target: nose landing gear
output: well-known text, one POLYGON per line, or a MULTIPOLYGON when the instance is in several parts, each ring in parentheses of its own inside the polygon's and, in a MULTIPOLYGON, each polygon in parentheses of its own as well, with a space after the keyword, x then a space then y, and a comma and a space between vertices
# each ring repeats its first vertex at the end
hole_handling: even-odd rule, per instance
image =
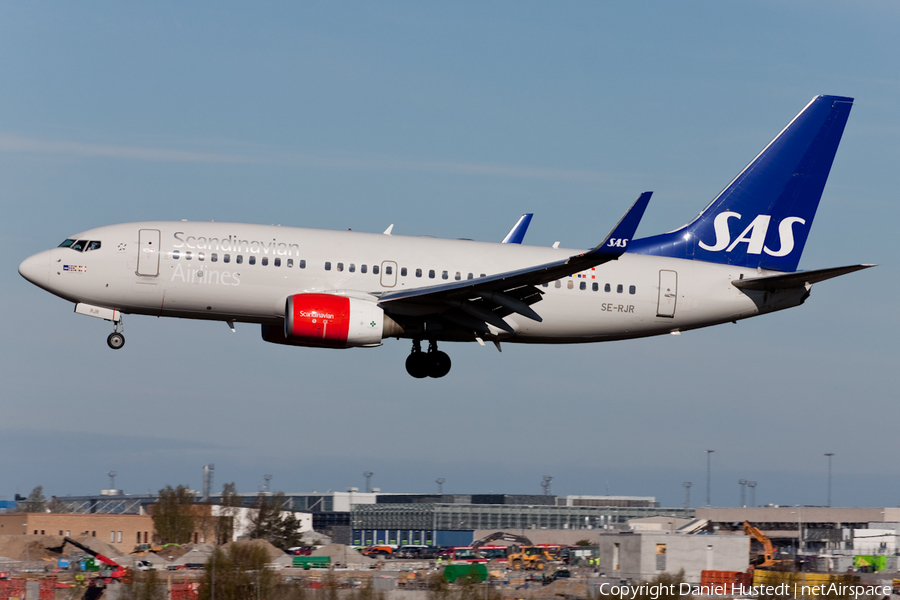
POLYGON ((430 339, 427 353, 422 353, 419 339, 413 341, 412 351, 406 361, 406 368, 408 373, 415 378, 422 378, 426 377, 439 378, 445 376, 449 371, 451 367, 451 360, 447 354, 438 350, 436 341, 430 339))
POLYGON ((125 339, 123 334, 119 331, 121 323, 121 319, 120 321, 114 321, 114 332, 108 336, 107 341, 108 346, 112 349, 117 350, 123 347, 125 343, 125 339))

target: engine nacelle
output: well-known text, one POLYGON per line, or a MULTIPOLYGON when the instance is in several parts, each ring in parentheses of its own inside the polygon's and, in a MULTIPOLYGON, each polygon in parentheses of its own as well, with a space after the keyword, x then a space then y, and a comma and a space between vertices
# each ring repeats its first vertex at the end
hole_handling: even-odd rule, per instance
POLYGON ((337 295, 308 293, 293 295, 287 298, 283 333, 264 325, 262 333, 265 340, 270 342, 294 345, 342 348, 380 345, 382 338, 403 333, 398 324, 385 315, 383 311, 375 302, 337 295))

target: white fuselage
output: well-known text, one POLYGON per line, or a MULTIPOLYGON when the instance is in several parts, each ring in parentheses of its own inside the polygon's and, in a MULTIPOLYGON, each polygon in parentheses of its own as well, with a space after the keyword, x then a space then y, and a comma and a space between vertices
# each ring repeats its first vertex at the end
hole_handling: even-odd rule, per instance
MULTIPOLYGON (((563 259, 580 251, 507 244, 229 223, 175 222, 143 222, 102 227, 79 234, 72 239, 101 241, 99 249, 81 252, 62 246, 28 258, 20 270, 30 281, 69 301, 136 314, 246 322, 278 325, 284 321, 286 297, 301 293, 329 293, 379 301, 370 294, 437 285, 463 279, 520 269, 563 259)), ((498 340, 527 343, 571 343, 616 340, 675 332, 741 319, 801 304, 807 290, 773 293, 741 291, 731 284, 733 280, 761 275, 754 269, 689 260, 625 253, 619 259, 587 271, 539 286, 544 296, 531 307, 542 317, 541 323, 514 313, 504 317, 515 333, 491 329, 498 340)))

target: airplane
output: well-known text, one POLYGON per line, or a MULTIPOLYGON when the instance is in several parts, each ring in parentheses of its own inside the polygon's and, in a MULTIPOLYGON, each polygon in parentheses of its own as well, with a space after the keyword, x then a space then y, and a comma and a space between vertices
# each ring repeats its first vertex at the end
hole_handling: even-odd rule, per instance
POLYGON ((633 238, 652 194, 644 191, 606 237, 592 249, 581 250, 521 245, 521 220, 502 243, 392 235, 392 225, 383 234, 218 222, 139 222, 100 227, 67 237, 58 247, 35 254, 22 262, 18 272, 31 283, 75 304, 75 312, 113 322, 108 347, 123 348, 122 315, 130 314, 224 321, 233 331, 235 322, 259 324, 263 340, 278 344, 328 348, 379 347, 385 338, 412 339, 412 348, 405 365, 410 376, 440 378, 450 371, 451 361, 438 342, 493 342, 500 351, 502 342, 556 344, 610 341, 669 334, 735 321, 801 305, 809 296, 813 284, 875 265, 863 264, 806 271, 797 268, 854 99, 817 95, 694 220, 672 232, 639 239, 633 238))

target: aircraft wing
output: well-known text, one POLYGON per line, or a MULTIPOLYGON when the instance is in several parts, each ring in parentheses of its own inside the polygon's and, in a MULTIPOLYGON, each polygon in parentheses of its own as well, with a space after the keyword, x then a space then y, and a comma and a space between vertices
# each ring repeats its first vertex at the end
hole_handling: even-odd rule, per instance
POLYGON ((392 312, 392 305, 413 303, 435 305, 435 312, 439 312, 452 321, 484 333, 489 332, 485 324, 488 323, 512 333, 512 328, 502 320, 503 316, 514 312, 540 322, 540 317, 529 305, 539 301, 542 293, 535 286, 545 283, 615 260, 625 252, 628 244, 633 237, 653 192, 643 192, 636 201, 602 242, 587 252, 549 263, 472 279, 413 289, 376 294, 379 298, 379 304, 386 312, 392 312))

